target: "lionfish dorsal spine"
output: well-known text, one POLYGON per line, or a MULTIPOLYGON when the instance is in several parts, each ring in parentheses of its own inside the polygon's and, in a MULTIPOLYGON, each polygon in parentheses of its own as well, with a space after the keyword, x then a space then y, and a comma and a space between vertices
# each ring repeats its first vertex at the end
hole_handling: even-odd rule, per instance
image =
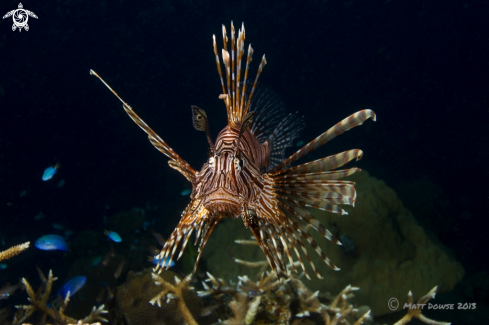
POLYGON ((266 63, 265 55, 264 54, 259 66, 258 71, 249 94, 247 94, 247 84, 249 67, 252 60, 253 50, 249 44, 243 81, 241 81, 241 67, 244 51, 245 30, 243 24, 236 37, 235 29, 233 23, 231 23, 231 36, 229 41, 225 26, 222 27, 223 37, 222 59, 224 65, 226 85, 223 77, 214 34, 213 39, 214 53, 216 57, 216 62, 223 92, 219 97, 225 101, 228 117, 228 125, 241 125, 245 116, 249 110, 259 77, 266 63), (230 46, 228 51, 228 42, 230 46))

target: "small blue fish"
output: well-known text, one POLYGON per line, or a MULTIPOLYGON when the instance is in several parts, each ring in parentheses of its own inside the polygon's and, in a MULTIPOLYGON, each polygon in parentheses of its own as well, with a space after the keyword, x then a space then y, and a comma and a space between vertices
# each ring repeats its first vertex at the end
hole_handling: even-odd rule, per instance
POLYGON ((190 189, 187 189, 183 190, 181 193, 180 192, 181 196, 186 196, 190 194, 191 194, 191 190, 190 189))
POLYGON ((43 174, 42 179, 44 181, 50 180, 53 177, 57 170, 60 166, 60 164, 58 163, 54 166, 46 168, 43 174))
POLYGON ((64 300, 69 290, 69 297, 72 297, 77 291, 83 287, 88 277, 84 276, 76 276, 67 281, 66 283, 58 292, 57 294, 61 296, 64 300))
POLYGON ((60 236, 56 235, 45 235, 40 238, 35 242, 35 246, 39 249, 44 250, 55 250, 68 251, 68 246, 64 238, 60 236))
POLYGON ((121 242, 122 240, 120 236, 116 232, 110 231, 105 230, 104 234, 108 236, 108 238, 115 242, 121 242))
POLYGON ((7 264, 3 263, 0 263, 0 269, 2 270, 7 268, 7 264))
POLYGON ((64 235, 66 239, 72 235, 73 233, 74 232, 70 229, 68 229, 64 231, 64 235))
POLYGON ((301 140, 297 142, 296 145, 298 147, 302 147, 305 143, 305 142, 301 140))
POLYGON ((38 212, 40 213, 38 214, 34 217, 35 221, 37 221, 43 219, 45 217, 42 212, 38 212))
MULTIPOLYGON (((150 257, 152 256, 148 257, 148 260, 154 264, 155 265, 157 265, 159 261, 159 259, 154 257, 150 257)), ((171 265, 170 263, 169 267, 173 267, 175 264, 175 263, 172 259, 171 265)), ((165 260, 167 263, 170 257, 168 257, 165 260)))

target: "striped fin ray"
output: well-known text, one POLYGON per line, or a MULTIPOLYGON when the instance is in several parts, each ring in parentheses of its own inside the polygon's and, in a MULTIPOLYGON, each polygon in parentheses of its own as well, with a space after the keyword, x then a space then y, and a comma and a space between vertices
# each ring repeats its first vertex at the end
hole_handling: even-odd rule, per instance
POLYGON ((341 245, 338 239, 332 235, 330 231, 316 219, 312 215, 307 209, 296 205, 297 206, 287 206, 287 207, 293 215, 297 216, 297 219, 292 218, 293 221, 296 222, 309 225, 315 230, 319 233, 325 238, 336 244, 341 245))
MULTIPOLYGON (((203 217, 202 216, 200 221, 203 225, 202 234, 201 232, 200 242, 198 246, 198 253, 193 271, 194 272, 196 271, 198 263, 200 259, 203 249, 207 242, 212 232, 217 224, 221 219, 221 217, 219 216, 215 216, 209 213, 203 217)), ((196 241, 199 239, 197 237, 196 241)))
MULTIPOLYGON (((297 248, 298 245, 318 278, 322 278, 320 274, 316 271, 315 265, 308 254, 307 250, 302 241, 302 238, 307 240, 311 245, 316 246, 314 241, 303 225, 298 222, 294 222, 292 218, 282 209, 278 210, 272 215, 257 208, 257 213, 262 220, 274 220, 276 227, 268 230, 268 234, 279 234, 280 232, 279 227, 284 227, 284 232, 283 232, 294 250, 297 257, 306 277, 310 279, 297 248)), ((283 251, 277 250, 273 252, 273 247, 270 242, 260 240, 260 238, 252 231, 266 256, 273 270, 279 278, 283 277, 280 273, 286 273, 286 267, 283 263, 283 259, 277 261, 275 255, 281 255, 283 251)), ((276 204, 281 204, 277 200, 276 204)), ((261 223, 260 227, 264 227, 261 223)))
POLYGON ((292 191, 282 190, 277 187, 276 192, 281 196, 293 198, 300 201, 307 203, 312 202, 328 202, 334 205, 343 204, 354 205, 354 198, 349 196, 338 193, 326 191, 306 191, 302 192, 298 191, 292 191))
POLYGON ((187 206, 183 212, 180 221, 164 245, 160 253, 156 257, 159 261, 154 270, 155 272, 164 268, 168 268, 172 261, 177 248, 182 238, 184 239, 183 244, 180 250, 180 253, 177 259, 179 259, 184 250, 190 236, 193 231, 202 220, 203 217, 207 212, 199 200, 194 199, 187 206))
POLYGON ((243 81, 240 80, 241 76, 241 63, 244 52, 244 46, 245 34, 244 23, 238 31, 237 39, 233 22, 231 22, 231 33, 229 41, 225 26, 222 27, 223 39, 223 49, 221 50, 225 73, 226 85, 224 87, 224 80, 218 55, 217 47, 214 35, 213 40, 214 52, 216 56, 216 62, 221 81, 223 92, 219 97, 225 100, 226 107, 228 115, 228 125, 240 125, 242 120, 249 110, 259 77, 266 63, 267 62, 264 54, 259 66, 257 74, 251 90, 248 95, 246 88, 249 68, 252 59, 253 49, 249 45, 245 72, 243 81))
MULTIPOLYGON (((308 207, 315 208, 321 210, 339 214, 344 215, 349 214, 345 210, 339 207, 330 200, 322 199, 310 199, 312 198, 296 195, 291 192, 287 192, 283 193, 282 191, 276 191, 282 194, 279 197, 284 199, 289 202, 290 205, 298 205, 306 208, 308 207)), ((339 204, 345 204, 344 202, 339 204)))
POLYGON ((280 241, 280 247, 277 243, 276 234, 276 229, 268 222, 267 218, 259 218, 254 218, 254 222, 250 224, 250 229, 258 242, 264 253, 274 273, 280 278, 285 276, 284 270, 286 269, 282 256, 283 247, 280 241))
POLYGON ((179 168, 174 168, 178 170, 188 179, 192 178, 195 179, 196 170, 195 170, 184 160, 162 139, 133 111, 132 107, 127 104, 94 70, 90 70, 90 74, 94 75, 101 80, 112 93, 123 103, 123 107, 126 112, 133 121, 147 134, 150 141, 153 145, 158 150, 167 156, 173 162, 174 166, 179 166, 179 168))
POLYGON ((334 171, 318 172, 314 173, 296 174, 281 174, 278 176, 274 177, 274 179, 279 181, 286 180, 289 182, 295 182, 293 183, 304 181, 317 181, 330 180, 334 180, 349 176, 359 171, 359 168, 354 167, 349 169, 334 171))
MULTIPOLYGON (((299 246, 313 269, 316 275, 320 278, 322 277, 315 271, 315 266, 307 252, 306 248, 302 242, 301 238, 305 238, 301 232, 301 224, 296 222, 292 221, 292 219, 287 217, 281 210, 276 216, 280 219, 275 222, 280 222, 280 226, 285 228, 284 234, 291 245, 306 277, 310 279, 309 275, 302 260, 301 256, 296 246, 299 246)), ((298 271, 293 267, 294 271, 298 271)), ((308 232, 302 227, 304 231, 308 232)), ((289 256, 290 260, 292 258, 289 256)), ((290 264, 293 265, 293 263, 290 264)))
POLYGON ((246 225, 249 227, 266 257, 272 269, 278 278, 285 278, 286 266, 284 261, 283 254, 285 252, 292 266, 293 262, 288 245, 284 238, 286 238, 292 243, 288 234, 292 232, 281 220, 278 220, 279 216, 274 206, 272 182, 269 180, 264 183, 263 194, 258 200, 254 212, 243 218, 246 225))
POLYGON ((273 189, 273 182, 269 180, 265 185, 263 192, 256 205, 256 215, 252 220, 247 222, 254 235, 267 258, 272 269, 279 278, 283 277, 283 274, 287 272, 283 256, 284 251, 293 266, 292 259, 289 248, 289 243, 300 263, 306 277, 310 278, 305 267, 297 248, 298 245, 303 252, 318 277, 321 277, 315 270, 314 264, 310 258, 304 245, 301 239, 301 234, 304 238, 307 231, 301 224, 292 220, 282 210, 277 208, 278 201, 274 198, 273 189), (279 237, 281 243, 279 246, 277 237, 279 237), (257 230, 256 224, 259 226, 257 230), (284 240, 287 239, 288 243, 284 240))
MULTIPOLYGON (((341 269, 334 265, 321 249, 312 237, 307 229, 303 226, 303 215, 309 214, 306 209, 306 213, 299 213, 295 210, 291 208, 288 203, 283 201, 279 198, 278 204, 281 208, 281 209, 287 216, 297 229, 297 231, 303 238, 307 240, 310 245, 327 265, 334 270, 339 270, 341 269)), ((323 233, 320 231, 318 231, 326 238, 334 242, 334 243, 341 244, 339 241, 332 237, 329 231, 323 233)), ((320 274, 316 271, 314 265, 310 260, 311 259, 307 256, 307 252, 304 252, 309 260, 312 267, 315 273, 318 278, 322 278, 320 274)), ((311 215, 311 219, 315 220, 311 215)))
POLYGON ((284 161, 278 166, 271 171, 274 172, 278 171, 288 166, 293 162, 301 158, 307 154, 328 142, 335 138, 337 136, 347 131, 356 126, 362 125, 366 119, 371 118, 375 121, 376 117, 375 113, 371 110, 367 109, 368 110, 362 110, 351 115, 344 119, 310 142, 300 149, 295 153, 284 161))
POLYGON ((245 104, 246 92, 247 90, 246 89, 248 82, 248 76, 249 66, 252 60, 253 50, 251 46, 249 43, 247 55, 247 60, 246 65, 244 78, 242 83, 243 85, 243 87, 241 95, 240 107, 243 107, 245 104))
POLYGON ((350 197, 355 203, 356 197, 356 191, 354 187, 354 182, 344 181, 323 181, 323 183, 314 182, 308 181, 298 183, 276 182, 275 187, 280 190, 301 191, 311 192, 316 191, 329 192, 338 193, 346 197, 350 197))
POLYGON ((358 161, 363 156, 363 152, 358 149, 353 149, 347 151, 323 158, 315 160, 314 161, 286 169, 279 170, 269 173, 275 177, 282 174, 290 174, 294 175, 308 173, 313 173, 326 171, 334 169, 341 167, 355 158, 358 161))

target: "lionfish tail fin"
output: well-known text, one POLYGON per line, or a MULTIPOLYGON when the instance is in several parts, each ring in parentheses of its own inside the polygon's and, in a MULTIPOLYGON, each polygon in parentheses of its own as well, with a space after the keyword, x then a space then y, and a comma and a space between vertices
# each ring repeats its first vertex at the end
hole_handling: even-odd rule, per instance
POLYGON ((297 160, 335 138, 337 136, 351 129, 352 128, 363 124, 363 122, 369 118, 372 118, 373 121, 376 121, 376 115, 371 109, 365 109, 357 112, 351 115, 344 119, 310 142, 304 146, 291 156, 285 160, 279 165, 272 170, 272 172, 280 172, 281 169, 286 168, 292 163, 297 160))
POLYGON ((238 31, 237 39, 233 22, 231 22, 231 36, 229 41, 225 26, 222 27, 223 47, 221 51, 224 66, 225 76, 223 76, 215 35, 213 35, 213 46, 217 67, 221 82, 222 90, 222 94, 218 97, 224 100, 227 111, 229 125, 241 125, 245 116, 248 112, 259 77, 266 63, 265 55, 262 57, 255 80, 254 80, 251 91, 246 90, 247 84, 249 67, 252 60, 253 50, 250 44, 247 53, 246 65, 243 78, 241 68, 244 51, 245 30, 244 23, 238 31))

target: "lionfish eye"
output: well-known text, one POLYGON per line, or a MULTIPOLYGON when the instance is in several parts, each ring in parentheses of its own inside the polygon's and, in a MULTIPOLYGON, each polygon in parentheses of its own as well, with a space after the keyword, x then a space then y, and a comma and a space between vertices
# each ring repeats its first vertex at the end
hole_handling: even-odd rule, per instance
POLYGON ((243 167, 243 160, 239 159, 241 158, 235 157, 234 160, 235 169, 239 171, 241 171, 243 167))
POLYGON ((215 159, 214 157, 210 157, 208 161, 209 168, 210 167, 213 171, 215 168, 215 159))

